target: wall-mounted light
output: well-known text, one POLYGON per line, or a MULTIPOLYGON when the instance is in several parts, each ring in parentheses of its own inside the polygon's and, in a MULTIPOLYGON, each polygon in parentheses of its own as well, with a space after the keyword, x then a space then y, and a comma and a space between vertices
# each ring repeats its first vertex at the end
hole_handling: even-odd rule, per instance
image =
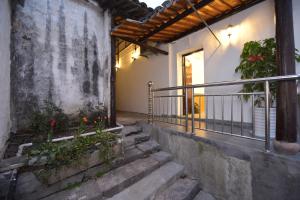
POLYGON ((230 38, 232 36, 233 32, 233 25, 229 24, 227 27, 227 36, 230 38))
POLYGON ((116 71, 120 70, 120 66, 121 68, 119 61, 120 60, 117 60, 115 68, 116 68, 116 71))
POLYGON ((121 67, 120 63, 120 59, 119 52, 120 54, 119 49, 119 45, 117 49, 116 61, 116 65, 115 66, 117 72, 120 68, 121 67))
POLYGON ((132 55, 132 59, 135 60, 139 58, 140 54, 140 53, 137 48, 137 45, 135 45, 135 47, 134 51, 132 55))

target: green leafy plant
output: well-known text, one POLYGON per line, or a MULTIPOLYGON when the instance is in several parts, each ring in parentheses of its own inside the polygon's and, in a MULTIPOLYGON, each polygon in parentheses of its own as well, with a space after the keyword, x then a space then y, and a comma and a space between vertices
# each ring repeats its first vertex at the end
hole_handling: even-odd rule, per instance
POLYGON ((115 134, 107 132, 102 132, 102 130, 98 129, 95 135, 91 136, 83 137, 76 137, 72 140, 59 142, 53 143, 55 142, 46 142, 35 146, 29 150, 28 155, 30 157, 37 157, 39 161, 43 158, 46 158, 46 162, 45 167, 48 169, 52 169, 57 168, 64 165, 69 165, 73 163, 78 161, 83 156, 87 153, 92 151, 99 150, 101 159, 105 162, 109 162, 114 155, 113 146, 117 140, 117 136, 115 134))
POLYGON ((35 134, 42 136, 40 137, 45 140, 45 137, 51 135, 51 136, 55 133, 66 131, 68 128, 69 121, 68 116, 64 113, 62 109, 57 106, 53 103, 45 100, 44 104, 41 109, 38 110, 32 114, 31 123, 31 128, 35 134))
MULTIPOLYGON (((236 67, 235 72, 241 74, 241 79, 252 79, 259 78, 277 76, 276 51, 276 43, 275 38, 269 38, 261 41, 252 41, 245 43, 242 53, 240 57, 241 60, 239 66, 236 67)), ((264 91, 264 84, 260 83, 255 84, 244 84, 243 88, 240 92, 246 93, 259 92, 264 91)), ((271 84, 270 88, 272 96, 272 100, 274 101, 276 97, 276 84, 271 84)), ((261 97, 256 100, 255 104, 261 105, 265 98, 261 97)), ((298 54, 298 50, 295 50, 295 57, 296 61, 300 62, 300 55, 298 54)), ((247 101, 249 99, 249 95, 244 95, 244 99, 247 101)))

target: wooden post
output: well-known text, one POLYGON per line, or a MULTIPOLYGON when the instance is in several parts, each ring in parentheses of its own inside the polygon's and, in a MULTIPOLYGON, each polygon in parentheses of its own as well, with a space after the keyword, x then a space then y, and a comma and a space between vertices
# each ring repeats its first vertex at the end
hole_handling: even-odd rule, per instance
MULTIPOLYGON (((115 42, 115 37, 111 36, 111 79, 110 77, 111 85, 111 99, 110 110, 111 114, 110 119, 110 126, 112 127, 116 126, 116 68, 115 70, 116 63, 116 59, 115 57, 116 53, 115 42)), ((112 14, 111 26, 113 30, 114 24, 114 15, 112 14)))
MULTIPOLYGON (((278 75, 290 75, 296 73, 295 66, 295 47, 294 40, 293 17, 293 11, 292 0, 275 0, 276 24, 276 31, 277 53, 278 75)), ((296 81, 285 81, 278 84, 277 107, 276 139, 278 142, 297 143, 297 96, 296 81)))

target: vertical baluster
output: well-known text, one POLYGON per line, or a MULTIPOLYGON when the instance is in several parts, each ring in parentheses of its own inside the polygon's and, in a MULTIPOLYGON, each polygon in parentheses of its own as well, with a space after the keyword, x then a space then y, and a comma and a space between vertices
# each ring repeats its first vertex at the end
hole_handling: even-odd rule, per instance
POLYGON ((161 121, 161 97, 159 97, 159 121, 161 121))
POLYGON ((209 107, 208 101, 208 97, 210 96, 205 96, 206 106, 206 111, 205 109, 206 114, 205 112, 206 116, 205 125, 206 129, 208 129, 208 105, 209 107))
POLYGON ((180 97, 179 100, 179 109, 180 107, 179 113, 180 125, 182 125, 182 121, 183 107, 183 97, 180 97))
POLYGON ((195 107, 194 103, 195 105, 194 100, 194 88, 192 88, 192 104, 191 102, 192 106, 192 134, 195 134, 195 107))
POLYGON ((199 105, 198 103, 199 109, 199 129, 201 129, 201 97, 202 97, 200 93, 199 96, 199 105))
POLYGON ((186 87, 185 92, 185 127, 187 133, 188 130, 188 90, 186 87))
POLYGON ((176 94, 175 101, 175 122, 176 126, 178 123, 177 119, 178 109, 178 98, 176 94))
POLYGON ((265 83, 265 149, 268 153, 270 150, 270 90, 269 83, 267 80, 265 83))
POLYGON ((154 107, 155 105, 154 110, 154 121, 156 121, 157 115, 157 100, 158 99, 154 98, 154 107))
POLYGON ((224 96, 222 96, 221 99, 222 115, 222 132, 224 132, 224 96))
POLYGON ((215 96, 213 96, 213 130, 215 130, 215 96))
POLYGON ((167 124, 169 121, 169 104, 170 106, 169 102, 169 98, 167 96, 166 98, 167 106, 166 104, 167 108, 167 124))
POLYGON ((234 96, 232 94, 231 96, 231 134, 233 134, 233 100, 234 96))
POLYGON ((162 122, 166 121, 165 120, 165 104, 164 99, 166 98, 162 98, 162 122))
POLYGON ((244 110, 243 106, 244 108, 243 103, 243 94, 240 99, 241 101, 241 136, 243 136, 243 123, 244 119, 242 118, 244 117, 243 110, 244 110))
POLYGON ((253 93, 252 98, 252 137, 255 137, 255 113, 254 115, 255 111, 254 113, 255 109, 255 98, 254 100, 255 97, 253 93))
POLYGON ((171 119, 171 123, 173 123, 173 97, 172 96, 170 97, 171 103, 171 114, 170 112, 171 119))

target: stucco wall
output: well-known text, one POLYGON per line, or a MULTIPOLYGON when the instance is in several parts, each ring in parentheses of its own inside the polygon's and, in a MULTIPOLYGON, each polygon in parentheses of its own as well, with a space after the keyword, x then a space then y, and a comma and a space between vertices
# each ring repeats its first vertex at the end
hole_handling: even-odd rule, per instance
POLYGON ((117 72, 117 80, 116 84, 117 94, 117 110, 122 111, 126 111, 142 113, 147 113, 147 99, 148 95, 147 90, 147 85, 148 81, 153 81, 156 86, 167 85, 169 77, 168 74, 168 56, 164 55, 150 55, 149 58, 141 57, 133 62, 132 53, 134 49, 133 45, 125 49, 120 56, 120 68, 117 72))
POLYGON ((110 89, 111 41, 110 37, 111 21, 111 16, 109 11, 104 11, 93 2, 89 3, 81 0, 25 0, 23 5, 17 4, 13 14, 12 29, 12 46, 11 53, 14 55, 12 61, 11 74, 13 125, 18 128, 25 126, 33 110, 43 104, 44 100, 49 100, 54 102, 58 105, 63 108, 66 113, 72 114, 87 106, 95 106, 102 103, 109 111, 110 105, 110 89))
POLYGON ((9 3, 9 0, 1 0, 0 3, 0 49, 0 89, 0 158, 2 157, 5 148, 5 144, 8 138, 10 129, 10 45, 11 15, 11 11, 9 3))

